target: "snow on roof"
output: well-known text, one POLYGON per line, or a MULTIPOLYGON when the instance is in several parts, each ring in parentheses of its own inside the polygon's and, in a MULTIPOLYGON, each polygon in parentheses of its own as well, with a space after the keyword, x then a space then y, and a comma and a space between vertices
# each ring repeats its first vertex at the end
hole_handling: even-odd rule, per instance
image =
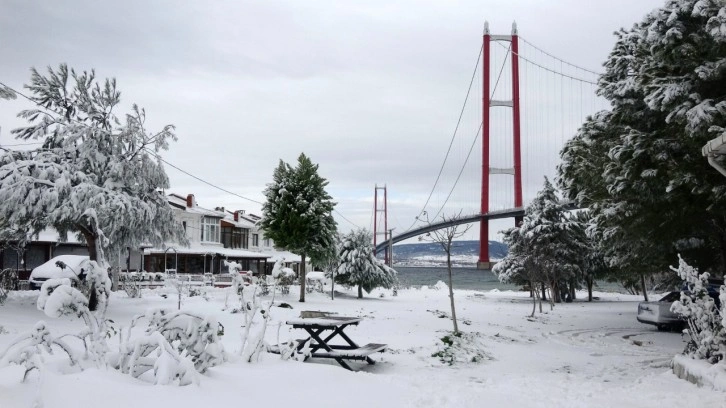
POLYGON ((301 262, 301 256, 288 251, 272 250, 274 251, 270 251, 271 255, 271 261, 275 262, 282 259, 286 262, 297 262, 297 263, 301 262))
MULTIPOLYGON (((38 234, 37 238, 33 237, 33 241, 40 242, 60 242, 59 232, 53 228, 49 227, 39 233, 38 234)), ((66 243, 75 244, 86 245, 80 241, 75 234, 69 233, 67 237, 66 243)))
POLYGON ((261 220, 261 217, 258 216, 254 214, 248 213, 244 213, 246 214, 240 214, 240 218, 244 219, 254 224, 255 224, 261 220))
POLYGON ((242 213, 238 215, 238 221, 234 221, 234 212, 226 211, 225 215, 223 220, 233 225, 238 228, 242 228, 251 229, 255 227, 254 223, 243 217, 242 213))
POLYGON ((252 258, 256 259, 265 258, 271 258, 272 255, 265 253, 239 249, 226 248, 219 246, 193 245, 189 247, 179 247, 181 248, 171 247, 167 250, 156 248, 144 248, 144 255, 166 253, 173 256, 175 248, 178 254, 198 254, 196 255, 212 254, 224 256, 232 258, 252 258))
POLYGON ((207 209, 203 207, 197 206, 196 201, 192 207, 187 207, 187 199, 177 194, 172 193, 167 195, 167 199, 170 204, 183 210, 187 212, 203 215, 212 217, 223 218, 225 215, 223 211, 219 211, 207 209))

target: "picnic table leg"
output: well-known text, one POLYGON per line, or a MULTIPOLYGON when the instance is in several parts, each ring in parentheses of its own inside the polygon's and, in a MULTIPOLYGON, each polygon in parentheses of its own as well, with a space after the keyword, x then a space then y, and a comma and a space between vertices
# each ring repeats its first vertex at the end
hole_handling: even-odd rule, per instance
MULTIPOLYGON (((351 339, 341 330, 338 334, 347 342, 354 348, 358 348, 358 345, 351 339)), ((368 356, 366 356, 365 359, 366 362, 371 365, 375 364, 375 360, 374 360, 368 356)))
MULTIPOLYGON (((308 330, 308 331, 313 339, 318 343, 319 347, 316 348, 316 350, 322 348, 329 352, 335 352, 327 343, 328 340, 334 336, 332 334, 326 338, 326 340, 321 339, 319 335, 323 331, 322 329, 315 332, 308 330)), ((353 371, 351 367, 341 358, 334 358, 341 366, 350 371, 353 371)))
POLYGON ((323 329, 319 329, 315 332, 313 329, 305 328, 309 335, 311 336, 303 342, 299 343, 296 350, 299 352, 301 351, 305 343, 306 343, 311 339, 316 341, 316 344, 310 344, 310 349, 311 353, 315 352, 322 347, 321 344, 319 335, 325 330, 323 329))

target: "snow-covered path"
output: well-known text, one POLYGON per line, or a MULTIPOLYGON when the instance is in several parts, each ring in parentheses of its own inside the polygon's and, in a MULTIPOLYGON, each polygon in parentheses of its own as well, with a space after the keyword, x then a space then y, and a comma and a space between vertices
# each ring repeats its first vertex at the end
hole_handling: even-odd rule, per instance
MULTIPOLYGON (((358 343, 383 342, 390 346, 386 353, 374 355, 376 366, 353 363, 358 372, 348 372, 329 360, 281 361, 277 355, 266 355, 259 364, 247 364, 234 359, 204 375, 199 386, 152 386, 105 368, 61 375, 53 359, 41 382, 36 374, 26 383, 21 385, 22 368, 15 366, 0 368, 0 407, 28 407, 41 400, 44 408, 89 407, 98 406, 139 408, 165 406, 180 407, 258 405, 308 407, 518 407, 666 407, 687 399, 699 407, 726 407, 726 393, 697 387, 674 376, 669 367, 671 357, 682 350, 683 342, 679 333, 663 333, 635 321, 638 297, 599 293, 600 301, 557 305, 553 311, 529 319, 531 304, 525 293, 456 291, 457 311, 462 331, 476 333, 489 359, 480 363, 446 365, 431 356, 440 347, 440 340, 451 328, 448 305, 447 290, 402 290, 397 297, 377 292, 361 300, 354 298, 355 291, 339 293, 334 301, 327 294, 309 293, 306 304, 299 304, 295 293, 276 299, 290 304, 294 309, 272 308, 273 322, 299 316, 300 310, 322 310, 366 318, 361 324, 346 331, 358 343)), ((68 331, 77 324, 69 319, 46 319, 33 305, 37 293, 17 293, 0 309, 0 349, 38 320, 46 320, 54 333, 68 331)), ((186 299, 183 307, 214 314, 225 326, 224 345, 233 354, 238 348, 241 315, 222 311, 224 292, 216 291, 208 301, 200 297, 186 299)), ((149 292, 141 299, 115 297, 108 314, 116 323, 127 324, 133 315, 151 307, 176 307, 175 298, 159 296, 163 291, 149 292)), ((303 334, 281 325, 280 339, 298 338, 303 334)), ((267 341, 276 342, 277 324, 268 329, 267 341)))

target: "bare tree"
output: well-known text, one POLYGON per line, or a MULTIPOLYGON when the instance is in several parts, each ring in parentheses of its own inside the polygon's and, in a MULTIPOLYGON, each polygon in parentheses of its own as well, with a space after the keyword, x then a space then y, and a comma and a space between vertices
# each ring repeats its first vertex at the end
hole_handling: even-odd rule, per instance
MULTIPOLYGON (((457 224, 457 220, 461 219, 461 210, 457 215, 451 216, 441 215, 440 220, 445 227, 431 231, 424 236, 419 237, 419 240, 426 241, 439 244, 446 254, 449 293, 453 325, 455 334, 459 333, 457 321, 453 288, 452 270, 451 253, 454 246, 454 240, 463 236, 471 228, 471 224, 457 224)), ((422 215, 424 221, 430 225, 434 224, 428 219, 428 214, 424 211, 422 215)))

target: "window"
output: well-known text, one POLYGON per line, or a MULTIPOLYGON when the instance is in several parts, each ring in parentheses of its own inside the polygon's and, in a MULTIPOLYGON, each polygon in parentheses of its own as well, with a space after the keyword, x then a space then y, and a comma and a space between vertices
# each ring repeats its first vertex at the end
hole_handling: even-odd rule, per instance
POLYGON ((243 234, 242 229, 231 227, 222 227, 222 243, 225 248, 242 248, 242 240, 243 234))
POLYGON ((202 241, 209 242, 220 242, 220 227, 218 218, 207 217, 203 217, 202 224, 202 241))
POLYGON ((254 247, 258 247, 259 245, 259 235, 257 234, 252 234, 252 246, 254 247))
POLYGON ((268 238, 264 238, 263 241, 263 246, 266 247, 270 247, 271 245, 271 240, 268 238))

